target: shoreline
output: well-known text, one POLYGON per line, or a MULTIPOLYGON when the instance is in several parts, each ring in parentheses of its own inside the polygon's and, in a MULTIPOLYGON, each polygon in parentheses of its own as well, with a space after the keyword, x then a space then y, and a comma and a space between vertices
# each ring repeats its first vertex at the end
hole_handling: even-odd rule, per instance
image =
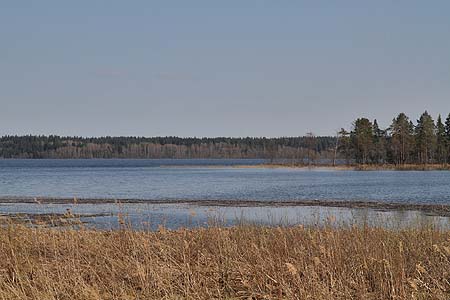
MULTIPOLYGON (((311 163, 311 164, 295 162, 288 159, 276 159, 282 162, 267 162, 251 164, 241 164, 237 163, 223 164, 164 164, 152 166, 162 168, 207 168, 216 169, 225 168, 248 169, 257 169, 261 168, 274 169, 288 169, 311 170, 331 170, 354 171, 450 171, 450 164, 364 164, 359 164, 351 163, 347 164, 317 163, 311 163)), ((4 161, 25 160, 29 161, 50 160, 64 161, 65 160, 99 160, 104 161, 127 160, 167 160, 180 161, 185 160, 194 161, 198 160, 225 161, 240 161, 244 162, 250 160, 269 160, 262 158, 206 158, 184 159, 170 158, 158 159, 136 158, 77 158, 42 159, 32 158, 0 158, 0 161, 4 161)))
POLYGON ((306 164, 284 163, 264 163, 260 164, 235 164, 225 165, 227 164, 219 165, 161 165, 160 168, 196 168, 219 169, 223 168, 246 169, 283 169, 306 170, 323 170, 346 171, 450 171, 450 165, 433 164, 421 165, 412 164, 400 165, 393 165, 389 164, 381 165, 371 165, 367 164, 355 165, 338 165, 318 164, 304 165, 306 164))
POLYGON ((316 170, 332 170, 355 171, 450 171, 450 165, 431 164, 425 165, 408 164, 404 165, 393 165, 389 164, 383 165, 368 165, 364 164, 360 165, 315 165, 293 164, 270 164, 247 165, 235 165, 231 167, 238 168, 280 168, 293 169, 316 170))
POLYGON ((232 208, 247 207, 266 207, 270 208, 289 207, 312 207, 335 208, 360 209, 369 209, 385 211, 419 211, 433 216, 450 217, 450 205, 444 204, 403 203, 357 200, 353 201, 347 200, 287 200, 283 201, 273 200, 215 200, 205 199, 201 200, 187 199, 162 200, 148 199, 127 199, 95 198, 61 198, 39 197, 0 197, 0 205, 3 204, 67 204, 79 205, 88 204, 98 205, 107 204, 137 204, 160 205, 185 205, 207 207, 228 207, 232 208))

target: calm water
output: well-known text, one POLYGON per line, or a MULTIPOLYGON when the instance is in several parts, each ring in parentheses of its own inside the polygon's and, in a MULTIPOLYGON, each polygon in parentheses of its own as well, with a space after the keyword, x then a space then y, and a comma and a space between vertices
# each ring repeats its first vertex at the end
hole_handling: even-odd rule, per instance
POLYGON ((30 214, 41 213, 65 213, 69 208, 72 213, 83 215, 100 214, 100 216, 79 218, 89 226, 106 229, 119 227, 119 216, 134 227, 140 229, 148 229, 155 230, 161 225, 170 229, 185 227, 207 226, 212 222, 224 225, 238 224, 243 221, 257 224, 280 225, 293 225, 297 224, 310 225, 318 225, 329 224, 332 219, 333 225, 346 224, 366 224, 391 228, 401 228, 434 224, 433 225, 440 228, 450 228, 450 218, 430 215, 415 211, 380 211, 369 209, 360 209, 309 207, 206 207, 192 205, 156 204, 84 204, 80 205, 72 204, 28 204, 18 203, 16 204, 0 204, 0 213, 7 214, 26 213, 30 214))
MULTIPOLYGON (((450 204, 450 172, 339 171, 331 170, 276 169, 260 168, 236 168, 232 166, 261 164, 263 160, 0 160, 0 197, 49 197, 165 199, 185 199, 276 200, 314 199, 329 200, 364 200, 394 202, 450 204)), ((240 219, 266 223, 298 223, 307 224, 324 222, 329 215, 337 216, 338 220, 357 220, 361 221, 387 219, 396 224, 405 224, 425 219, 448 227, 449 218, 427 216, 417 212, 379 212, 366 209, 354 209, 298 207, 245 208, 221 207, 210 208, 178 205, 131 204, 118 206, 113 204, 89 205, 51 204, 47 205, 27 204, 0 204, 0 213, 63 213, 69 208, 76 213, 94 214, 99 213, 108 215, 85 220, 100 226, 110 227, 117 223, 117 214, 124 213, 133 223, 148 224, 153 228, 159 224, 164 224, 171 228, 189 225, 201 226, 213 215, 222 219, 228 224, 240 219)))
POLYGON ((369 200, 393 202, 428 203, 450 204, 450 172, 438 171, 434 172, 356 171, 250 168, 235 168, 231 165, 262 163, 262 160, 0 160, 0 198, 5 196, 103 198, 174 199, 288 200, 301 199, 342 200, 369 200), (226 165, 229 167, 216 167, 219 165, 226 165))

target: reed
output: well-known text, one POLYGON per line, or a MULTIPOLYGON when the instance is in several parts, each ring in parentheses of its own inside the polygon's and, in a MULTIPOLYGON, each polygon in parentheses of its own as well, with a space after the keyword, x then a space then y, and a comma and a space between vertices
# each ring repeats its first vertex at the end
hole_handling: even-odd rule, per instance
POLYGON ((380 228, 343 226, 339 227, 269 227, 246 225, 227 228, 211 226, 207 228, 168 230, 161 227, 158 231, 136 231, 126 227, 119 230, 104 231, 87 229, 62 229, 34 228, 16 224, 0 228, 0 299, 75 299, 330 299, 450 299, 450 232, 433 228, 414 228, 402 230, 388 230, 380 228))
POLYGON ((397 165, 387 164, 376 165, 378 164, 368 165, 363 164, 355 166, 355 170, 360 171, 374 171, 381 170, 404 171, 450 171, 450 165, 446 164, 401 164, 397 165))

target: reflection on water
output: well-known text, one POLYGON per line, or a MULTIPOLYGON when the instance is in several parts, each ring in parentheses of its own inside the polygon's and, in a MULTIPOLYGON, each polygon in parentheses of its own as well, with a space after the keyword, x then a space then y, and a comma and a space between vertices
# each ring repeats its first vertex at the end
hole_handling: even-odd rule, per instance
POLYGON ((117 228, 119 224, 119 218, 123 219, 137 229, 148 229, 155 230, 161 225, 171 229, 186 227, 208 226, 216 222, 222 225, 234 225, 242 222, 269 225, 322 225, 329 224, 334 225, 347 224, 381 226, 389 228, 402 228, 414 226, 431 225, 441 228, 450 228, 450 218, 429 215, 416 211, 381 211, 364 208, 353 209, 343 208, 316 207, 208 207, 191 205, 167 204, 82 204, 29 204, 20 203, 16 204, 0 204, 0 214, 9 214, 24 213, 33 214, 37 212, 41 214, 64 214, 68 209, 75 214, 99 214, 103 216, 80 218, 90 226, 103 229, 117 228))

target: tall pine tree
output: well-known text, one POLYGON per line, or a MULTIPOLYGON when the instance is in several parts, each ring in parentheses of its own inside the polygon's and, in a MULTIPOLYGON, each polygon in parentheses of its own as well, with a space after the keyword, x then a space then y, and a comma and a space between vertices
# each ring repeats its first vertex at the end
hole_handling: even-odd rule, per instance
POLYGON ((358 118, 354 123, 354 128, 351 134, 351 139, 356 161, 363 164, 368 163, 373 149, 373 126, 371 122, 366 118, 358 118))
POLYGON ((447 159, 448 141, 447 139, 445 126, 442 121, 441 116, 442 115, 439 115, 436 124, 436 158, 437 162, 442 164, 446 163, 447 159))
POLYGON ((445 130, 447 141, 447 162, 450 163, 450 113, 449 113, 445 123, 445 130))
POLYGON ((417 123, 416 130, 416 147, 418 162, 422 164, 426 164, 430 162, 433 158, 435 152, 436 144, 435 126, 434 121, 426 110, 421 116, 417 123))
POLYGON ((386 161, 386 131, 381 129, 380 128, 376 119, 375 119, 373 123, 373 159, 374 163, 385 163, 386 161))
POLYGON ((414 126, 406 114, 400 113, 393 121, 389 129, 391 133, 391 145, 392 158, 395 164, 404 164, 410 162, 410 156, 412 152, 414 145, 413 146, 414 140, 413 136, 414 132, 414 126))
POLYGON ((339 152, 342 153, 348 165, 353 157, 353 155, 350 134, 350 133, 343 128, 342 127, 338 134, 339 143, 338 148, 339 152))

